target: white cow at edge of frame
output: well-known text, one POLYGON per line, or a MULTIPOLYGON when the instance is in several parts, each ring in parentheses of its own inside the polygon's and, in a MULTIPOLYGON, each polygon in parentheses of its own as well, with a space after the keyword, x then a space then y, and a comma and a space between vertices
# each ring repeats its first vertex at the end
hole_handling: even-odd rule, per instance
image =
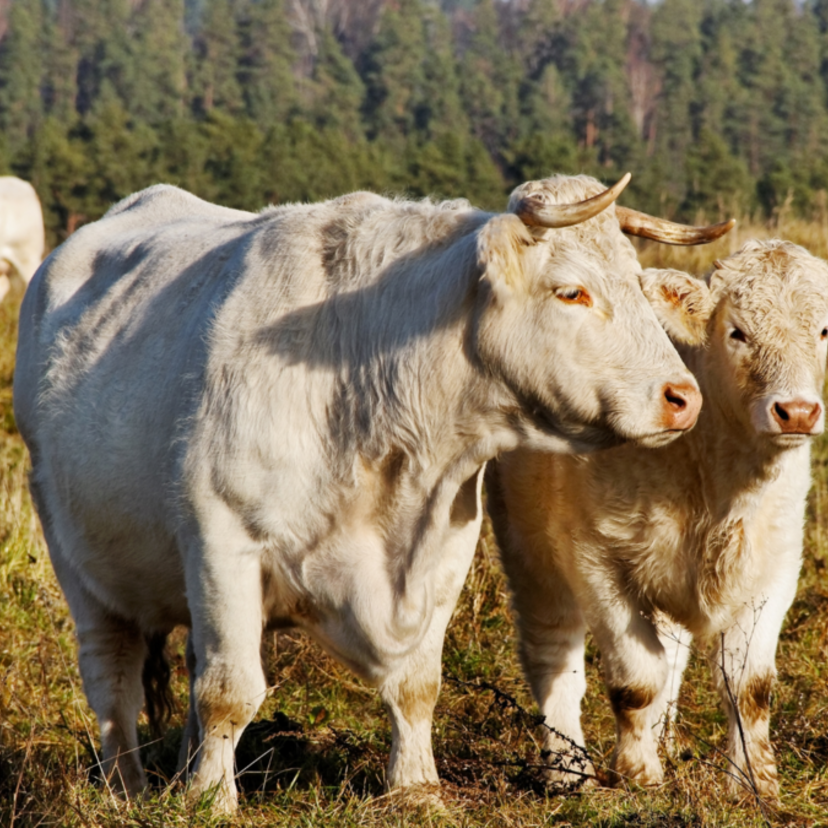
POLYGON ((41 206, 37 195, 31 184, 13 176, 0 176, 0 302, 4 298, 11 286, 11 278, 17 276, 27 286, 42 260, 45 246, 44 226, 41 206))

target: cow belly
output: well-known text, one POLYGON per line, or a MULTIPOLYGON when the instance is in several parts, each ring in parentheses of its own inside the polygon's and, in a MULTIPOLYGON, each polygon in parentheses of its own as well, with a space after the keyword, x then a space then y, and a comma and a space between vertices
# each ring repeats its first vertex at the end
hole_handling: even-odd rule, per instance
MULTIPOLYGON (((181 560, 174 538, 159 521, 142 517, 122 501, 111 496, 97 499, 61 498, 46 488, 45 499, 56 542, 50 544, 50 555, 59 557, 78 576, 84 588, 118 616, 137 622, 143 630, 160 630, 189 622, 181 560)), ((138 505, 141 501, 134 500, 132 506, 138 505)))

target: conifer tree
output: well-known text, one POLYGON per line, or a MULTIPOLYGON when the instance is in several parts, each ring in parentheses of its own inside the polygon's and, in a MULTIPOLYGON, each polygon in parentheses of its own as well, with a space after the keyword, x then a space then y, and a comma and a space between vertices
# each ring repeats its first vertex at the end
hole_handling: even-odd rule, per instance
POLYGON ((493 0, 481 0, 475 11, 473 26, 465 52, 460 62, 461 88, 462 99, 471 124, 472 134, 482 142, 493 156, 514 137, 519 112, 518 99, 520 71, 518 63, 500 47, 498 40, 498 24, 497 13, 493 0))
POLYGON ((364 136, 360 109, 366 93, 365 87, 354 65, 344 52, 331 30, 327 28, 320 33, 320 48, 313 76, 311 119, 321 129, 329 128, 341 132, 352 143, 361 140, 364 136))
POLYGON ((180 116, 185 110, 186 64, 187 44, 184 31, 184 0, 143 0, 142 4, 136 7, 133 23, 134 38, 133 55, 138 67, 134 77, 132 94, 125 102, 130 112, 137 120, 154 123, 180 116))
POLYGON ((205 0, 202 24, 195 40, 195 54, 193 62, 191 85, 193 90, 194 106, 198 112, 209 113, 217 108, 230 113, 240 113, 244 107, 243 93, 238 78, 241 50, 237 13, 237 0, 205 0))
POLYGON ((296 58, 291 43, 291 30, 286 16, 284 0, 261 0, 248 4, 245 15, 242 20, 242 48, 238 78, 246 105, 247 115, 264 127, 284 120, 296 105, 296 81, 292 71, 292 66, 296 58))
POLYGON ((73 36, 72 42, 78 53, 77 80, 77 112, 82 115, 88 113, 93 107, 105 81, 110 85, 121 101, 128 101, 132 97, 135 86, 135 76, 140 68, 134 59, 133 24, 131 18, 132 11, 129 0, 72 0, 73 36))
POLYGON ((78 52, 71 43, 68 21, 71 9, 70 0, 60 0, 54 12, 45 16, 42 41, 43 74, 40 91, 45 115, 52 115, 57 121, 69 125, 75 120, 78 90, 77 79, 78 52))
POLYGON ((415 111, 422 104, 424 83, 423 59, 425 50, 423 23, 423 8, 420 0, 401 0, 394 6, 386 6, 380 21, 378 33, 368 48, 363 65, 362 76, 366 86, 365 119, 373 138, 380 134, 390 139, 404 139, 415 129, 415 111))
POLYGON ((41 2, 16 2, 11 7, 8 19, 8 30, 0 46, 0 130, 5 138, 6 150, 12 155, 33 137, 42 119, 42 107, 40 88, 42 81, 41 40, 44 24, 41 2))
POLYGON ((463 138, 468 134, 469 126, 462 104, 457 64, 453 52, 453 45, 447 19, 434 7, 423 7, 424 47, 422 59, 423 81, 422 94, 414 116, 417 129, 424 137, 438 140, 449 134, 458 140, 462 148, 463 138))
POLYGON ((702 44, 700 28, 702 10, 697 0, 666 0, 653 11, 651 29, 651 57, 660 76, 661 88, 655 113, 653 152, 663 160, 662 168, 665 179, 661 188, 666 195, 668 212, 683 200, 685 187, 684 160, 693 142, 693 129, 692 112, 696 89, 696 80, 702 57, 702 44))

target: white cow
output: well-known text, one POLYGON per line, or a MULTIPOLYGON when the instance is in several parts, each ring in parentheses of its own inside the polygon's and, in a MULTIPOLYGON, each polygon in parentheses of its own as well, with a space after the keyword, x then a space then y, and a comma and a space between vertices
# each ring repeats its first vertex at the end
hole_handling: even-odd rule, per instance
POLYGON ((679 359, 639 286, 640 268, 611 205, 626 180, 605 193, 592 178, 558 178, 525 186, 513 200, 514 213, 487 215, 462 202, 404 202, 361 192, 320 204, 271 208, 258 215, 213 206, 170 186, 157 186, 133 195, 72 236, 42 265, 23 302, 14 392, 16 421, 33 457, 32 487, 54 565, 76 623, 84 688, 101 726, 105 772, 131 795, 146 784, 137 753, 136 720, 142 705, 142 666, 155 663, 165 635, 177 624, 191 626, 192 707, 198 730, 192 788, 196 794, 218 786, 216 805, 228 810, 236 806, 233 747, 267 693, 259 652, 264 628, 298 625, 382 692, 394 728, 387 784, 393 787, 437 781, 429 737, 444 631, 471 560, 481 520, 480 491, 483 464, 498 452, 524 445, 555 451, 607 446, 628 439, 659 446, 694 424, 700 404, 696 382, 679 359))
POLYGON ((45 243, 43 218, 39 199, 33 187, 27 182, 12 176, 0 176, 0 302, 10 288, 10 277, 16 274, 25 284, 29 283, 43 257, 45 243))
POLYGON ((491 509, 519 620, 522 659, 533 693, 549 727, 547 748, 559 755, 550 776, 555 782, 578 779, 583 768, 567 740, 583 745, 579 706, 585 689, 583 654, 585 628, 590 627, 600 649, 607 687, 617 722, 617 745, 610 764, 614 779, 654 785, 663 779, 656 748, 660 729, 674 707, 692 633, 712 646, 712 669, 729 718, 728 751, 736 791, 752 786, 767 799, 777 795, 777 775, 767 729, 778 632, 795 593, 800 564, 811 438, 824 430, 822 394, 828 345, 828 266, 802 249, 783 241, 751 242, 716 267, 708 285, 684 275, 644 272, 643 287, 674 340, 688 343, 679 350, 698 380, 706 401, 695 429, 681 440, 657 449, 626 445, 590 456, 558 456, 519 450, 490 465, 487 480, 491 509), (686 308, 684 323, 677 325, 676 306, 686 308), (738 728, 740 716, 749 759, 738 728))

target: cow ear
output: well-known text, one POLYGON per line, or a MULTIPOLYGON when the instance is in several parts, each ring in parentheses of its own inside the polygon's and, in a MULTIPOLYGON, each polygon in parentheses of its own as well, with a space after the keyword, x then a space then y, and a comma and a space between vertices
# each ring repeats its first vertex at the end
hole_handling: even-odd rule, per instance
POLYGON ((527 250, 536 243, 526 226, 516 215, 506 213, 493 217, 480 230, 478 236, 478 262, 482 272, 481 279, 488 280, 497 294, 506 294, 527 287, 526 258, 527 250))
POLYGON ((714 306, 707 283, 678 270, 649 268, 643 271, 640 280, 643 291, 668 335, 678 342, 691 345, 699 345, 705 343, 707 324, 714 306))

